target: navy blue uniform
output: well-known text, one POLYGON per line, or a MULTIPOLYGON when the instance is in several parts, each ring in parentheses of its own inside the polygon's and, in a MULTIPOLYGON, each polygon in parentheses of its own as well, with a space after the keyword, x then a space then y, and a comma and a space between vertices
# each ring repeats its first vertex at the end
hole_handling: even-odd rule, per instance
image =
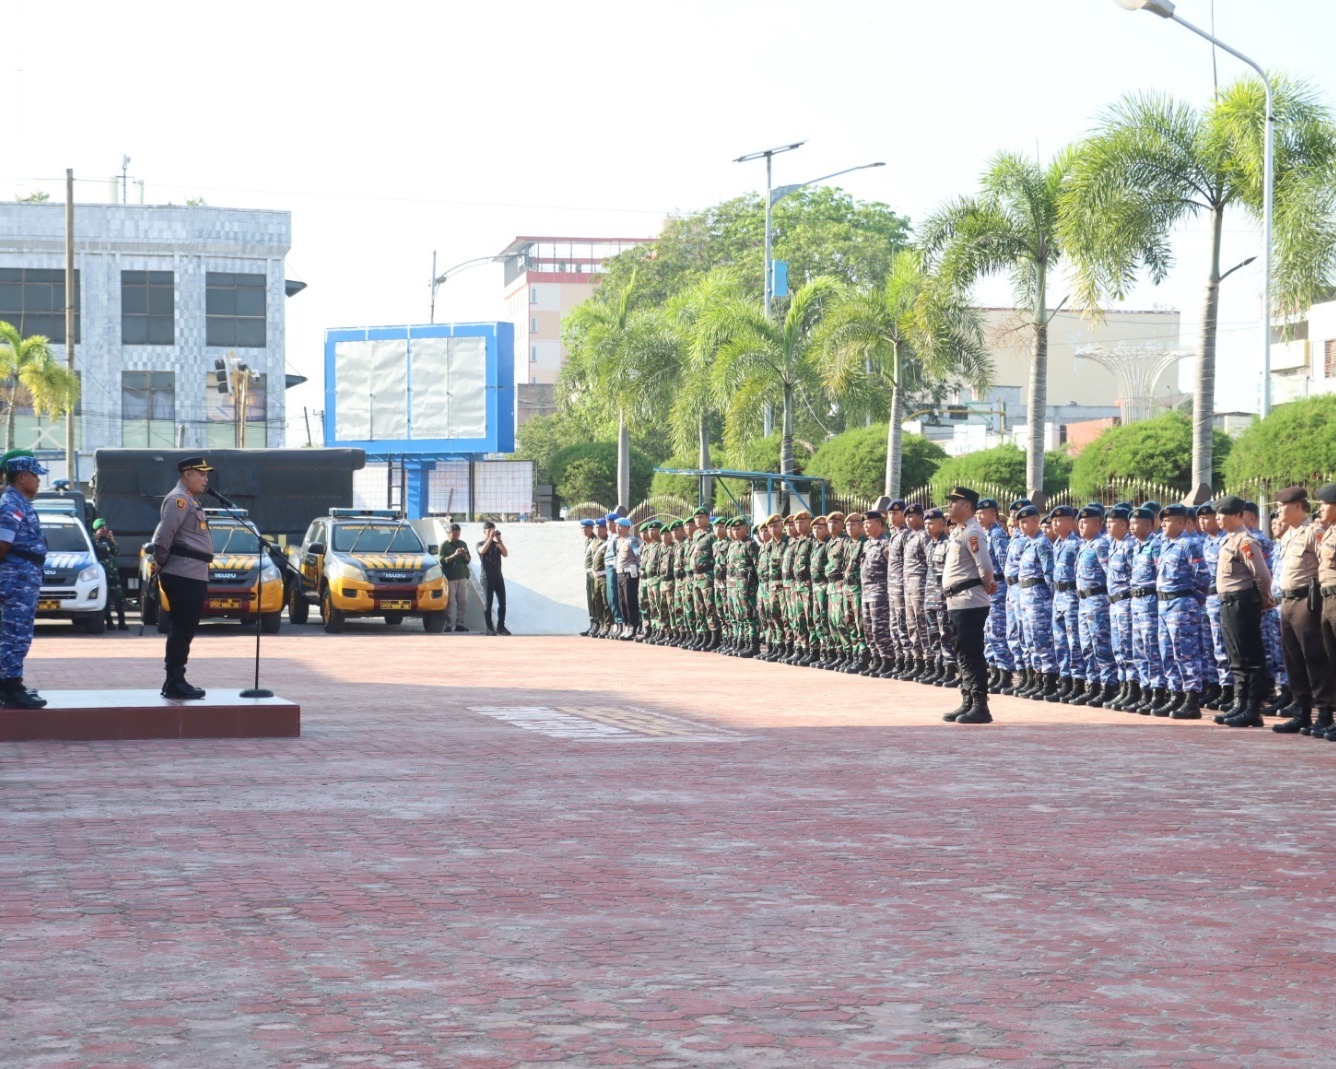
POLYGON ((32 642, 36 609, 43 575, 42 561, 48 549, 38 514, 27 497, 11 485, 0 498, 0 541, 9 543, 11 547, 0 568, 0 677, 7 679, 22 679, 25 659, 32 642))

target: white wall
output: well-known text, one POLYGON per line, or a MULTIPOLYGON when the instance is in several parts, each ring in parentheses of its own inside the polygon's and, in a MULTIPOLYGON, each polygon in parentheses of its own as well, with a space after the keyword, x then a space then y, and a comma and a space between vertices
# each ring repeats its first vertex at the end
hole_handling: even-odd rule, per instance
MULTIPOLYGON (((576 634, 588 626, 583 567, 584 539, 580 524, 572 522, 498 524, 510 555, 502 562, 507 594, 507 628, 516 634, 576 634)), ((470 548, 472 578, 465 622, 474 631, 483 629, 482 592, 476 548, 483 536, 481 523, 461 523, 461 537, 470 548)), ((426 541, 441 545, 449 536, 440 520, 431 519, 413 522, 426 541)))

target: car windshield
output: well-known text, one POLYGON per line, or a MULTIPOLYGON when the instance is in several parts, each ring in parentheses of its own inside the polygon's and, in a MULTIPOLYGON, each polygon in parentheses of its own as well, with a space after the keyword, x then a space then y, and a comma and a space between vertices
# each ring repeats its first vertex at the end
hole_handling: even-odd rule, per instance
POLYGON ((210 527, 213 544, 213 551, 215 555, 228 554, 256 554, 258 545, 255 533, 249 529, 238 526, 210 527))
POLYGON ((332 548, 337 551, 363 553, 424 553, 423 544, 411 527, 396 525, 353 525, 341 524, 334 527, 332 548))
POLYGON ((86 553, 90 552, 88 543, 82 531, 74 524, 44 524, 42 533, 46 540, 49 552, 73 552, 86 553))

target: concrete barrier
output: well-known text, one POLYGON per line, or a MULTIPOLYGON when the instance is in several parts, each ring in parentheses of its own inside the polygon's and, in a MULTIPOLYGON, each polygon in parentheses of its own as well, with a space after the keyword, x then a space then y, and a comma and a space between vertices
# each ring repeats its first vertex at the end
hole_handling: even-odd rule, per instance
MULTIPOLYGON (((584 538, 582 529, 577 522, 519 523, 498 523, 509 555, 502 563, 507 595, 507 628, 517 635, 577 634, 588 625, 583 565, 584 538)), ((483 539, 482 523, 461 523, 461 539, 469 546, 472 557, 469 598, 465 613, 465 624, 473 631, 484 630, 483 597, 477 546, 483 539)), ((447 525, 436 519, 413 521, 425 541, 439 545, 448 540, 447 525)))

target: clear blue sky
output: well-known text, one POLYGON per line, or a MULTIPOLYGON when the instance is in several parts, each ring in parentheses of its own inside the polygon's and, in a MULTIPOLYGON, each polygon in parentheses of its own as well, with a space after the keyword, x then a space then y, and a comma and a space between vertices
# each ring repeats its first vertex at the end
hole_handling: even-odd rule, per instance
MULTIPOLYGON (((83 179, 75 198, 102 201, 125 153, 153 204, 202 196, 212 205, 290 209, 294 216, 289 272, 310 288, 289 303, 288 364, 318 382, 325 327, 426 320, 432 249, 441 267, 501 249, 517 233, 653 235, 667 213, 690 211, 762 185, 762 165, 730 162, 744 152, 806 137, 810 144, 776 162, 776 184, 801 181, 863 162, 885 160, 885 167, 847 177, 845 189, 919 219, 942 199, 973 189, 985 158, 1001 148, 1048 154, 1086 131, 1100 110, 1128 90, 1159 89, 1201 104, 1212 91, 1211 47, 1175 24, 1101 0, 864 0, 817 5, 789 0, 658 3, 403 2, 341 7, 237 1, 224 7, 142 2, 57 8, 37 0, 9 0, 6 39, 27 43, 0 72, 12 146, 0 168, 0 197, 47 189, 59 200, 66 166, 83 179)), ((1311 0, 1214 0, 1216 33, 1269 68, 1309 78, 1336 107, 1336 6, 1311 0)), ((1254 407, 1258 378, 1260 273, 1250 268, 1228 279, 1223 295, 1220 409, 1254 407)), ((1197 226, 1181 235, 1179 269, 1164 287, 1142 287, 1130 304, 1182 308, 1186 343, 1193 343, 1205 267, 1205 230, 1197 226)), ((438 299, 438 319, 491 319, 500 315, 500 267, 486 266, 451 279, 438 299)), ((1241 216, 1228 223, 1227 264, 1256 253, 1261 239, 1241 216)), ((323 406, 318 389, 290 393, 290 440, 301 435, 301 405, 323 406)), ((1182 0, 1179 14, 1209 28, 1212 0, 1182 0)), ((1222 83, 1246 73, 1237 60, 1219 55, 1222 83)), ((1006 290, 986 285, 978 298, 1002 304, 1006 290)))

